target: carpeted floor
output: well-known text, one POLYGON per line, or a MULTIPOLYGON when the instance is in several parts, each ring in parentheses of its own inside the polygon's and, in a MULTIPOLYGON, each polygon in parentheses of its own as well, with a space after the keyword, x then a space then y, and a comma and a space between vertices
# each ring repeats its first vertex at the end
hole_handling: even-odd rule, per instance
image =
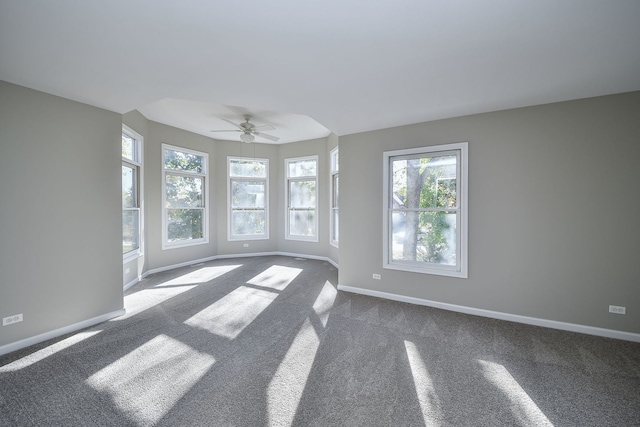
POLYGON ((277 256, 220 260, 152 275, 128 291, 125 298, 126 315, 100 325, 0 357, 0 426, 293 426, 640 426, 640 344, 518 324, 335 291, 338 271, 326 262, 277 256))

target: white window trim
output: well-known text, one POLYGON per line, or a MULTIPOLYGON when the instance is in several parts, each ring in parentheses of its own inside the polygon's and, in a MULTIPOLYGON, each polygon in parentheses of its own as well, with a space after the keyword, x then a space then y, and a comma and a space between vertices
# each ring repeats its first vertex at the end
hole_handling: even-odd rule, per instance
POLYGON ((139 246, 136 250, 123 254, 123 264, 127 263, 144 255, 144 183, 143 162, 144 146, 143 148, 144 137, 126 125, 122 123, 122 132, 133 139, 137 142, 135 146, 137 162, 123 157, 122 162, 136 166, 138 169, 138 190, 139 228, 138 230, 139 234, 138 238, 139 246))
POLYGON ((329 203, 330 221, 330 244, 338 249, 340 243, 334 239, 334 210, 337 210, 339 213, 339 203, 337 208, 334 208, 333 204, 335 188, 334 187, 334 178, 337 174, 339 177, 339 165, 336 165, 335 158, 339 151, 339 147, 336 147, 330 151, 330 199, 329 203))
POLYGON ((162 198, 161 206, 162 218, 162 250, 187 247, 209 243, 209 204, 208 200, 209 186, 209 161, 208 154, 206 153, 186 148, 163 143, 161 146, 162 198), (168 242, 167 230, 167 225, 166 192, 166 173, 174 175, 193 176, 202 176, 204 181, 203 200, 204 204, 203 223, 203 238, 184 241, 172 242, 168 242), (165 170, 165 149, 177 151, 204 157, 204 169, 203 173, 196 173, 187 171, 169 170, 165 170))
POLYGON ((264 240, 269 239, 269 159, 263 158, 252 158, 233 156, 228 156, 227 160, 227 237, 228 241, 264 240), (259 181, 265 181, 265 233, 258 235, 243 235, 235 236, 232 232, 232 192, 231 185, 232 181, 259 181), (266 166, 266 178, 246 177, 231 177, 230 166, 232 160, 249 161, 254 161, 265 162, 266 166))
POLYGON ((290 240, 312 242, 318 242, 319 237, 319 211, 318 206, 319 182, 318 178, 319 166, 318 155, 292 158, 285 158, 284 163, 285 171, 284 169, 285 201, 284 199, 285 207, 285 240, 290 240), (308 181, 311 177, 316 181, 315 190, 315 198, 316 202, 315 211, 315 228, 316 232, 314 236, 299 236, 290 234, 289 197, 289 180, 294 181, 298 180, 303 181, 308 181), (289 178, 289 163, 306 160, 314 160, 316 163, 316 175, 313 177, 308 176, 304 177, 299 177, 289 178))
POLYGON ((383 268, 389 269, 462 278, 468 278, 468 142, 457 143, 400 150, 388 151, 383 153, 383 268), (445 152, 448 151, 460 151, 460 160, 458 165, 459 183, 457 198, 460 208, 460 222, 458 226, 458 236, 459 263, 456 267, 429 265, 420 265, 424 263, 392 262, 390 255, 390 236, 391 228, 389 211, 390 197, 389 193, 390 187, 389 164, 392 157, 445 152))

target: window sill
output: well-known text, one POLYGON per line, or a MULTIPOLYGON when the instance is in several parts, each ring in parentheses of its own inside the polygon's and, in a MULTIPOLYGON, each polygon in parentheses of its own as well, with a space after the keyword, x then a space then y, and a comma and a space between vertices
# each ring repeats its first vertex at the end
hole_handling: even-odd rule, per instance
POLYGON ((200 245, 209 243, 208 239, 197 239, 199 240, 188 241, 176 243, 163 243, 162 250, 167 250, 187 247, 200 245))
POLYGON ((468 279, 468 272, 464 269, 458 270, 452 269, 430 268, 417 265, 405 264, 387 264, 382 265, 384 269, 388 269, 402 271, 425 274, 435 275, 459 278, 468 279))
POLYGON ((144 253, 140 251, 136 251, 125 254, 123 254, 123 264, 125 264, 133 261, 144 256, 144 253))
POLYGON ((316 243, 318 243, 318 238, 317 236, 311 237, 299 237, 287 236, 286 235, 285 240, 298 241, 316 243))
POLYGON ((237 237, 229 237, 226 239, 230 242, 250 241, 263 240, 269 240, 269 236, 241 236, 237 237))

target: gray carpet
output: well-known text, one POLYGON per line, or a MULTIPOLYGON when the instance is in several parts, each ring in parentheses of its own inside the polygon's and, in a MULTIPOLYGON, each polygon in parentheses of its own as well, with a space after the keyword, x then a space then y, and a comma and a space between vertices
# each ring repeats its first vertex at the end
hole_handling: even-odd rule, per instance
POLYGON ((640 344, 535 327, 356 295, 336 291, 337 271, 328 262, 272 256, 221 260, 152 275, 126 292, 127 315, 94 327, 0 357, 0 426, 154 426, 544 426, 640 426, 640 344))

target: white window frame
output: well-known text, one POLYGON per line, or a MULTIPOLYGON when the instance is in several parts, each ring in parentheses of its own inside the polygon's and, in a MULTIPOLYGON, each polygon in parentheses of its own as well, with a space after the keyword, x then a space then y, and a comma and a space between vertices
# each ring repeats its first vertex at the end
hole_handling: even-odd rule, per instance
MULTIPOLYGON (((233 156, 227 156, 227 191, 228 195, 227 202, 227 237, 229 241, 260 240, 269 239, 269 160, 265 158, 249 158, 233 156), (265 191, 265 231, 263 234, 245 235, 237 235, 233 234, 233 226, 232 222, 233 218, 232 195, 232 188, 233 182, 242 182, 245 181, 264 181, 265 191), (231 163, 235 161, 261 162, 265 163, 265 169, 266 173, 265 177, 237 176, 231 177, 231 163)), ((251 209, 243 208, 235 210, 253 210, 251 209)))
POLYGON ((124 124, 122 124, 122 134, 134 140, 133 155, 134 159, 128 159, 122 155, 122 165, 130 167, 136 171, 136 175, 135 179, 137 192, 134 208, 123 208, 123 210, 138 210, 138 248, 123 254, 123 263, 126 263, 143 255, 144 253, 144 238, 143 240, 144 220, 143 210, 144 202, 143 167, 143 144, 144 140, 143 136, 124 124))
POLYGON ((336 234, 335 214, 339 214, 339 201, 336 195, 335 183, 339 176, 339 147, 336 147, 330 151, 330 244, 338 249, 339 245, 339 234, 337 241, 334 237, 336 234))
POLYGON ((400 150, 388 151, 383 153, 383 268, 429 274, 463 278, 468 278, 468 142, 457 143, 400 150), (420 155, 428 156, 448 154, 446 153, 456 153, 457 157, 456 190, 457 212, 457 241, 456 254, 457 264, 453 266, 438 265, 417 261, 393 261, 390 254, 392 242, 392 221, 393 196, 390 192, 392 187, 390 165, 392 160, 398 157, 420 155))
POLYGON ((208 154, 203 152, 163 143, 161 147, 162 192, 162 249, 164 250, 205 244, 209 242, 209 205, 208 201, 209 185, 209 163, 208 154), (168 242, 168 224, 166 202, 166 175, 173 175, 189 177, 201 177, 203 180, 203 225, 203 237, 197 239, 183 240, 172 242, 168 242), (165 151, 166 149, 203 157, 203 172, 199 173, 190 171, 185 171, 170 169, 165 169, 165 151))
POLYGON ((319 185, 318 178, 319 164, 317 155, 309 156, 285 159, 285 173, 284 171, 285 182, 285 240, 291 240, 313 242, 318 242, 319 229, 318 231, 319 221, 318 203, 319 185), (315 231, 315 235, 309 236, 292 235, 290 232, 290 196, 289 191, 291 182, 298 181, 309 181, 314 179, 315 183, 315 205, 314 209, 315 231), (312 160, 316 162, 316 176, 292 177, 289 176, 289 164, 301 161, 308 161, 312 160))

